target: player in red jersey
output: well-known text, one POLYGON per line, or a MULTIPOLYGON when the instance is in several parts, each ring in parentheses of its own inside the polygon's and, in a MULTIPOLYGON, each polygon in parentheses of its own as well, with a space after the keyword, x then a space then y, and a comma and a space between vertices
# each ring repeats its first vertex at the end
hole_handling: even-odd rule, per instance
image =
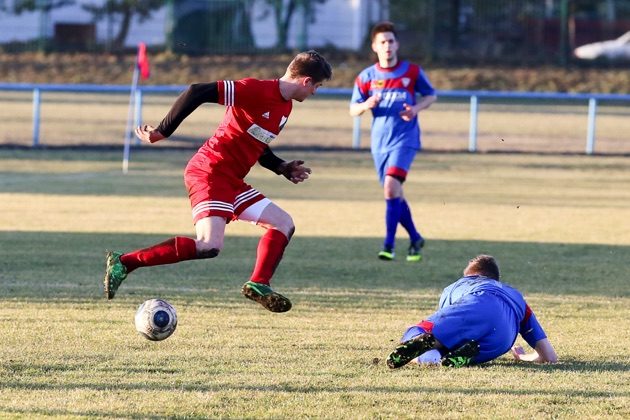
POLYGON ((112 299, 121 283, 129 273, 140 267, 176 263, 181 261, 216 257, 223 247, 226 224, 231 220, 249 221, 266 229, 258 244, 256 261, 250 280, 243 285, 242 294, 273 312, 287 312, 292 305, 289 299, 271 289, 270 280, 294 231, 294 224, 290 215, 244 181, 245 177, 256 162, 296 184, 307 180, 311 171, 301 160, 285 161, 274 155, 269 146, 284 126, 291 112, 293 100, 301 102, 316 92, 323 82, 332 76, 331 65, 318 53, 312 50, 298 54, 292 61, 283 76, 273 80, 259 80, 250 78, 234 81, 223 80, 211 83, 194 84, 181 94, 157 128, 147 125, 136 128, 136 134, 143 142, 154 143, 170 136, 184 119, 203 103, 211 102, 225 105, 227 109, 223 119, 212 137, 205 142, 189 162, 185 170, 185 182, 190 198, 197 238, 175 237, 154 246, 128 253, 108 252, 104 288, 106 298, 112 299))

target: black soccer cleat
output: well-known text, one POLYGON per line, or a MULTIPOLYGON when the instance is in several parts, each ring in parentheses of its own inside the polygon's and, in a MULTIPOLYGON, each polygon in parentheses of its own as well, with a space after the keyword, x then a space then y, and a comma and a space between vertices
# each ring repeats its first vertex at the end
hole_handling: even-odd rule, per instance
POLYGON ((408 254, 406 258, 407 262, 420 262, 422 259, 421 249, 424 247, 425 241, 422 237, 419 240, 411 243, 408 249, 408 254))
POLYGON ((472 340, 465 343, 461 346, 452 351, 449 352, 442 357, 441 362, 442 366, 452 367, 456 367, 456 368, 469 366, 473 364, 473 358, 479 354, 479 342, 472 340))
POLYGON ((395 253, 393 247, 391 247, 385 246, 382 251, 381 250, 378 254, 378 258, 381 260, 386 261, 390 261, 394 260, 395 256, 395 253))
POLYGON ((388 367, 391 369, 399 368, 407 364, 411 361, 425 352, 434 348, 436 340, 432 334, 423 333, 399 345, 388 357, 386 362, 388 367))
POLYGON ((274 291, 267 285, 251 281, 247 281, 243 286, 241 292, 245 297, 258 303, 271 312, 288 312, 292 307, 292 303, 288 298, 274 291))

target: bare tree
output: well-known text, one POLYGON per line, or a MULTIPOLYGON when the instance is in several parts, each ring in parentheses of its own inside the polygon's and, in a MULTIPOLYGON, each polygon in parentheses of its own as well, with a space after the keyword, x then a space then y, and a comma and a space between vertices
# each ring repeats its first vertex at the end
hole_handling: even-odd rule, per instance
POLYGON ((315 22, 315 10, 317 4, 323 4, 328 0, 264 0, 272 10, 275 20, 277 32, 277 39, 276 48, 286 50, 288 47, 288 36, 292 18, 297 10, 302 10, 306 17, 306 21, 310 23, 315 22))
POLYGON ((122 19, 117 33, 112 41, 111 47, 115 50, 121 50, 124 46, 133 17, 138 16, 139 21, 142 22, 149 19, 153 13, 161 8, 165 5, 166 0, 107 0, 103 3, 82 5, 82 8, 92 14, 96 22, 108 17, 119 15, 122 19))
POLYGON ((15 0, 12 8, 9 8, 6 4, 4 0, 0 0, 0 10, 10 10, 17 15, 19 15, 24 12, 41 11, 47 13, 54 9, 74 4, 75 0, 15 0))
POLYGON ((46 48, 47 40, 46 27, 47 27, 51 10, 74 4, 75 0, 15 0, 13 3, 13 7, 9 7, 4 0, 0 0, 0 9, 9 12, 19 15, 25 12, 34 12, 39 11, 41 15, 40 21, 38 47, 39 51, 44 51, 46 48))

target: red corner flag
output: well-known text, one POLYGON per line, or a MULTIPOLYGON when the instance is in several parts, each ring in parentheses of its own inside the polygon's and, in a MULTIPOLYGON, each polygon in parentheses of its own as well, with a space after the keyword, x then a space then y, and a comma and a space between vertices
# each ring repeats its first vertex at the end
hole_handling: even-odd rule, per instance
POLYGON ((142 79, 147 79, 150 75, 150 67, 146 49, 146 44, 142 42, 138 44, 137 66, 139 68, 142 79))

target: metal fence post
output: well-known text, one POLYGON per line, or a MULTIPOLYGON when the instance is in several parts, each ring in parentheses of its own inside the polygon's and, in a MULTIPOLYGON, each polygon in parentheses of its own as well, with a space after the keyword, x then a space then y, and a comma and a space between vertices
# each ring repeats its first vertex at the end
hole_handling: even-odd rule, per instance
POLYGON ((594 98, 589 98, 588 119, 587 140, 586 147, 586 154, 591 155, 594 153, 595 141, 596 119, 597 109, 597 100, 594 98))
POLYGON ((470 119, 469 138, 469 142, 468 151, 473 153, 477 151, 477 130, 478 108, 478 97, 474 94, 470 99, 470 119))
POLYGON ((41 93, 39 88, 34 88, 33 91, 33 132, 32 147, 35 148, 39 146, 40 128, 40 123, 41 93))
POLYGON ((356 115, 353 119, 353 138, 352 145, 353 149, 358 149, 360 148, 361 138, 361 117, 356 115))
MULTIPOLYGON (((143 96, 141 88, 135 91, 134 104, 134 111, 135 109, 134 118, 134 123, 133 128, 138 127, 142 122, 142 114, 143 96)), ((135 144, 140 146, 141 142, 140 139, 136 137, 135 144)))

